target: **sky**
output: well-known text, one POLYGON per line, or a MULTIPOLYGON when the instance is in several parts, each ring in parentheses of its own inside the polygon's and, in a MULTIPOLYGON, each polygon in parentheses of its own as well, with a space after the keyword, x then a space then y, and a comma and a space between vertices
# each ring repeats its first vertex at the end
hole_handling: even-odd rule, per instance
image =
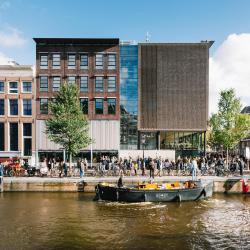
POLYGON ((198 42, 202 40, 211 40, 216 41, 210 50, 210 73, 210 113, 216 112, 219 92, 226 88, 234 88, 241 99, 243 105, 250 105, 250 0, 212 0, 208 1, 194 0, 128 0, 124 1, 114 0, 38 0, 0 0, 0 64, 6 64, 9 60, 14 60, 21 64, 35 64, 35 44, 32 37, 116 37, 122 40, 134 40, 138 42, 145 41, 147 31, 150 35, 150 42, 198 42))

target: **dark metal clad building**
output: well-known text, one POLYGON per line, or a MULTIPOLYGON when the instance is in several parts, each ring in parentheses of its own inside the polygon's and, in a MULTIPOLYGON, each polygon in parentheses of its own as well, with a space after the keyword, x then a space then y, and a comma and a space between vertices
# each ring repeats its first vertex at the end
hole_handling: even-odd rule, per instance
POLYGON ((139 79, 138 116, 138 129, 142 131, 206 131, 207 127, 208 113, 208 78, 209 48, 213 42, 202 42, 200 43, 166 43, 143 43, 139 44, 139 79))

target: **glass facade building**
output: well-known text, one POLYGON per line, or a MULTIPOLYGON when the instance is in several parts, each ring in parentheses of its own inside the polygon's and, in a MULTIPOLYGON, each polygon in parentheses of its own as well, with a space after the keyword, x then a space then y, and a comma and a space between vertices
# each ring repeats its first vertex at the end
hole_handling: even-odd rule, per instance
POLYGON ((120 45, 120 108, 121 112, 120 121, 120 149, 137 149, 138 145, 138 133, 137 129, 138 111, 138 45, 129 45, 120 45))

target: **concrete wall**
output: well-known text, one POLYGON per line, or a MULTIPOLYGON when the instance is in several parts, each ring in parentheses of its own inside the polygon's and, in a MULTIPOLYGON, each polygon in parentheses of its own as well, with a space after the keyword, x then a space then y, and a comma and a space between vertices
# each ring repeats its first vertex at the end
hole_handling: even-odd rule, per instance
MULTIPOLYGON (((163 159, 175 160, 175 150, 144 150, 144 157, 147 157, 156 158, 160 156, 163 159)), ((125 158, 131 157, 134 159, 136 159, 138 156, 142 158, 143 156, 143 150, 120 150, 119 153, 119 157, 123 157, 121 158, 127 157, 125 158)))
MULTIPOLYGON (((92 130, 92 137, 94 141, 92 148, 94 150, 119 150, 120 140, 120 122, 115 120, 93 120, 89 126, 92 130)), ((62 147, 61 146, 56 144, 48 139, 47 135, 45 133, 45 121, 43 120, 38 120, 37 119, 36 124, 37 149, 37 150, 42 151, 58 150, 62 147)), ((90 150, 90 145, 86 150, 90 150)))

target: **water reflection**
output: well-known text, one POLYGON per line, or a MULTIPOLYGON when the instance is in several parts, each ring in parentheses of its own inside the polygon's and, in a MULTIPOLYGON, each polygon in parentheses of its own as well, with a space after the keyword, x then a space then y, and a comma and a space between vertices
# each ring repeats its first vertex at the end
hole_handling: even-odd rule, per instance
POLYGON ((178 203, 136 203, 132 204, 104 202, 92 202, 93 194, 59 193, 4 193, 0 198, 0 234, 4 240, 0 240, 0 249, 129 249, 250 249, 250 197, 217 195, 213 198, 205 201, 178 203))

